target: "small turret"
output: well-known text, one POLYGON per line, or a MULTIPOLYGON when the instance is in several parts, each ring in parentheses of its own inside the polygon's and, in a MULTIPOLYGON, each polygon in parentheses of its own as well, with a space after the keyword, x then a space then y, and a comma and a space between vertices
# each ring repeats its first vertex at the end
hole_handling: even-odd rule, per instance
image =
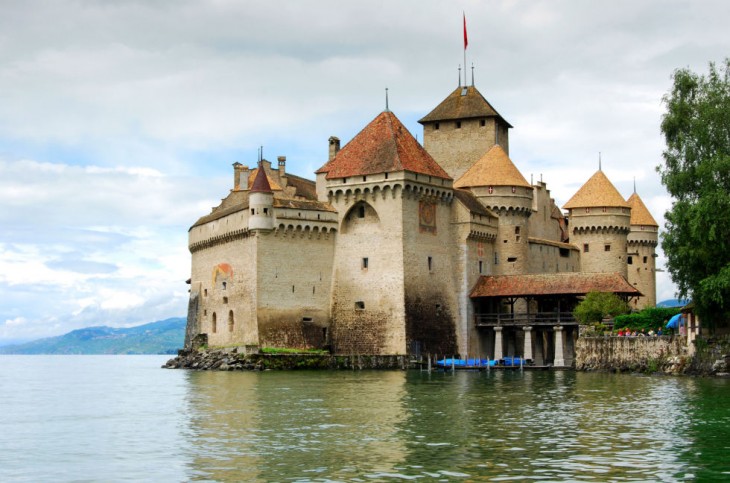
POLYGON ((635 308, 639 309, 656 306, 656 247, 658 243, 658 224, 653 217, 635 190, 627 201, 631 206, 630 231, 628 238, 628 251, 627 255, 628 275, 628 281, 644 295, 635 300, 635 308))
POLYGON ((624 199, 603 172, 599 169, 562 208, 569 210, 570 242, 581 250, 581 271, 589 273, 607 273, 616 272, 627 278, 627 239, 630 229, 631 206, 624 199))
POLYGON ((250 213, 248 225, 249 230, 261 230, 265 231, 272 230, 274 226, 273 205, 273 192, 262 164, 260 163, 249 194, 249 203, 250 213))

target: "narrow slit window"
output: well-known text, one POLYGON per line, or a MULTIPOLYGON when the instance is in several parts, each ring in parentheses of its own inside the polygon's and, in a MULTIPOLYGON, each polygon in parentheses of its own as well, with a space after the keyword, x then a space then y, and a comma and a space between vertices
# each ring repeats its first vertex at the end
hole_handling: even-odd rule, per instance
POLYGON ((363 257, 365 258, 362 258, 362 262, 361 267, 363 270, 367 270, 369 266, 369 260, 367 257, 363 257))
POLYGON ((430 271, 432 271, 433 267, 433 259, 430 255, 427 259, 428 269, 430 271))

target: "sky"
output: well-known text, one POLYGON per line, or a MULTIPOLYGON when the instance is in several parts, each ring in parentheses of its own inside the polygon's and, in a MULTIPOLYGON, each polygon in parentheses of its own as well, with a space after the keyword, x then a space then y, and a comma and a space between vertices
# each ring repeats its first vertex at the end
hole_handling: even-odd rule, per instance
MULTIPOLYGON (((423 133, 418 121, 456 88, 463 58, 462 15, 466 16, 468 36, 467 62, 478 89, 513 127, 510 133, 510 157, 526 178, 544 181, 561 207, 598 168, 599 152, 603 171, 626 198, 636 189, 661 227, 671 201, 655 168, 662 163, 662 97, 670 88, 672 71, 685 67, 705 74, 709 62, 720 62, 730 54, 730 3, 725 1, 621 0, 587 2, 582 0, 518 1, 513 0, 293 1, 174 0, 104 1, 84 0, 24 1, 0 0, 0 345, 58 335, 87 326, 125 327, 186 314, 190 266, 186 232, 197 218, 210 212, 233 186, 232 163, 254 166, 260 145, 267 160, 287 156, 287 171, 309 178, 327 159, 329 136, 336 135, 345 143, 385 108, 385 87, 389 93, 389 107, 420 141, 423 133)), ((657 300, 674 297, 676 289, 667 272, 657 273, 657 300)), ((658 268, 664 268, 665 258, 659 249, 658 268)))

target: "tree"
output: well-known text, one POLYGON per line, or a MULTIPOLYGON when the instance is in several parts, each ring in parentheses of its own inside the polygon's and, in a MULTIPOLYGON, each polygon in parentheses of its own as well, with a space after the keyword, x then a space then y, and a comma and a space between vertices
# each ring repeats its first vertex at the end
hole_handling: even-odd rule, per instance
POLYGON ((606 317, 614 317, 617 315, 628 313, 630 309, 629 305, 618 296, 613 293, 597 292, 589 292, 586 296, 576 307, 573 313, 576 319, 583 324, 602 321, 606 317))
POLYGON ((667 257, 667 268, 678 287, 680 297, 689 297, 694 301, 696 313, 712 329, 730 314, 730 59, 726 59, 720 70, 710 63, 708 76, 699 75, 687 69, 676 70, 673 75, 673 88, 662 98, 667 108, 660 127, 665 138, 664 165, 657 168, 663 183, 674 200, 672 207, 665 215, 665 230, 662 237, 662 247, 667 257))

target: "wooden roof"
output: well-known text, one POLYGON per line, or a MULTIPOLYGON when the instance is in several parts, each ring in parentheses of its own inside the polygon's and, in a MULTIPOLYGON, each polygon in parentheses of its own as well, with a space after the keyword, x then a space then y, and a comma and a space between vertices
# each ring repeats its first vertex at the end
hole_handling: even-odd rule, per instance
POLYGON ((459 188, 491 186, 513 186, 530 187, 530 185, 511 160, 502 147, 498 145, 494 145, 478 160, 454 183, 454 187, 459 188))
POLYGON ((505 123, 508 127, 512 127, 491 105, 474 86, 460 86, 455 90, 435 108, 418 122, 422 124, 439 121, 475 118, 496 117, 505 123))
POLYGON ((485 297, 513 297, 559 295, 584 295, 592 291, 613 293, 632 296, 638 296, 642 294, 618 273, 572 273, 516 275, 481 276, 470 294, 470 298, 485 297))
POLYGON ((627 201, 631 207, 630 225, 657 226, 658 224, 653 217, 637 193, 633 193, 627 201))
POLYGON ((599 207, 630 207, 630 206, 602 171, 599 169, 573 196, 563 207, 565 209, 582 208, 599 207))
POLYGON ((327 179, 344 178, 354 176, 401 171, 408 171, 444 179, 452 179, 446 172, 416 140, 394 114, 389 111, 383 111, 338 152, 336 156, 316 172, 326 174, 327 179))

